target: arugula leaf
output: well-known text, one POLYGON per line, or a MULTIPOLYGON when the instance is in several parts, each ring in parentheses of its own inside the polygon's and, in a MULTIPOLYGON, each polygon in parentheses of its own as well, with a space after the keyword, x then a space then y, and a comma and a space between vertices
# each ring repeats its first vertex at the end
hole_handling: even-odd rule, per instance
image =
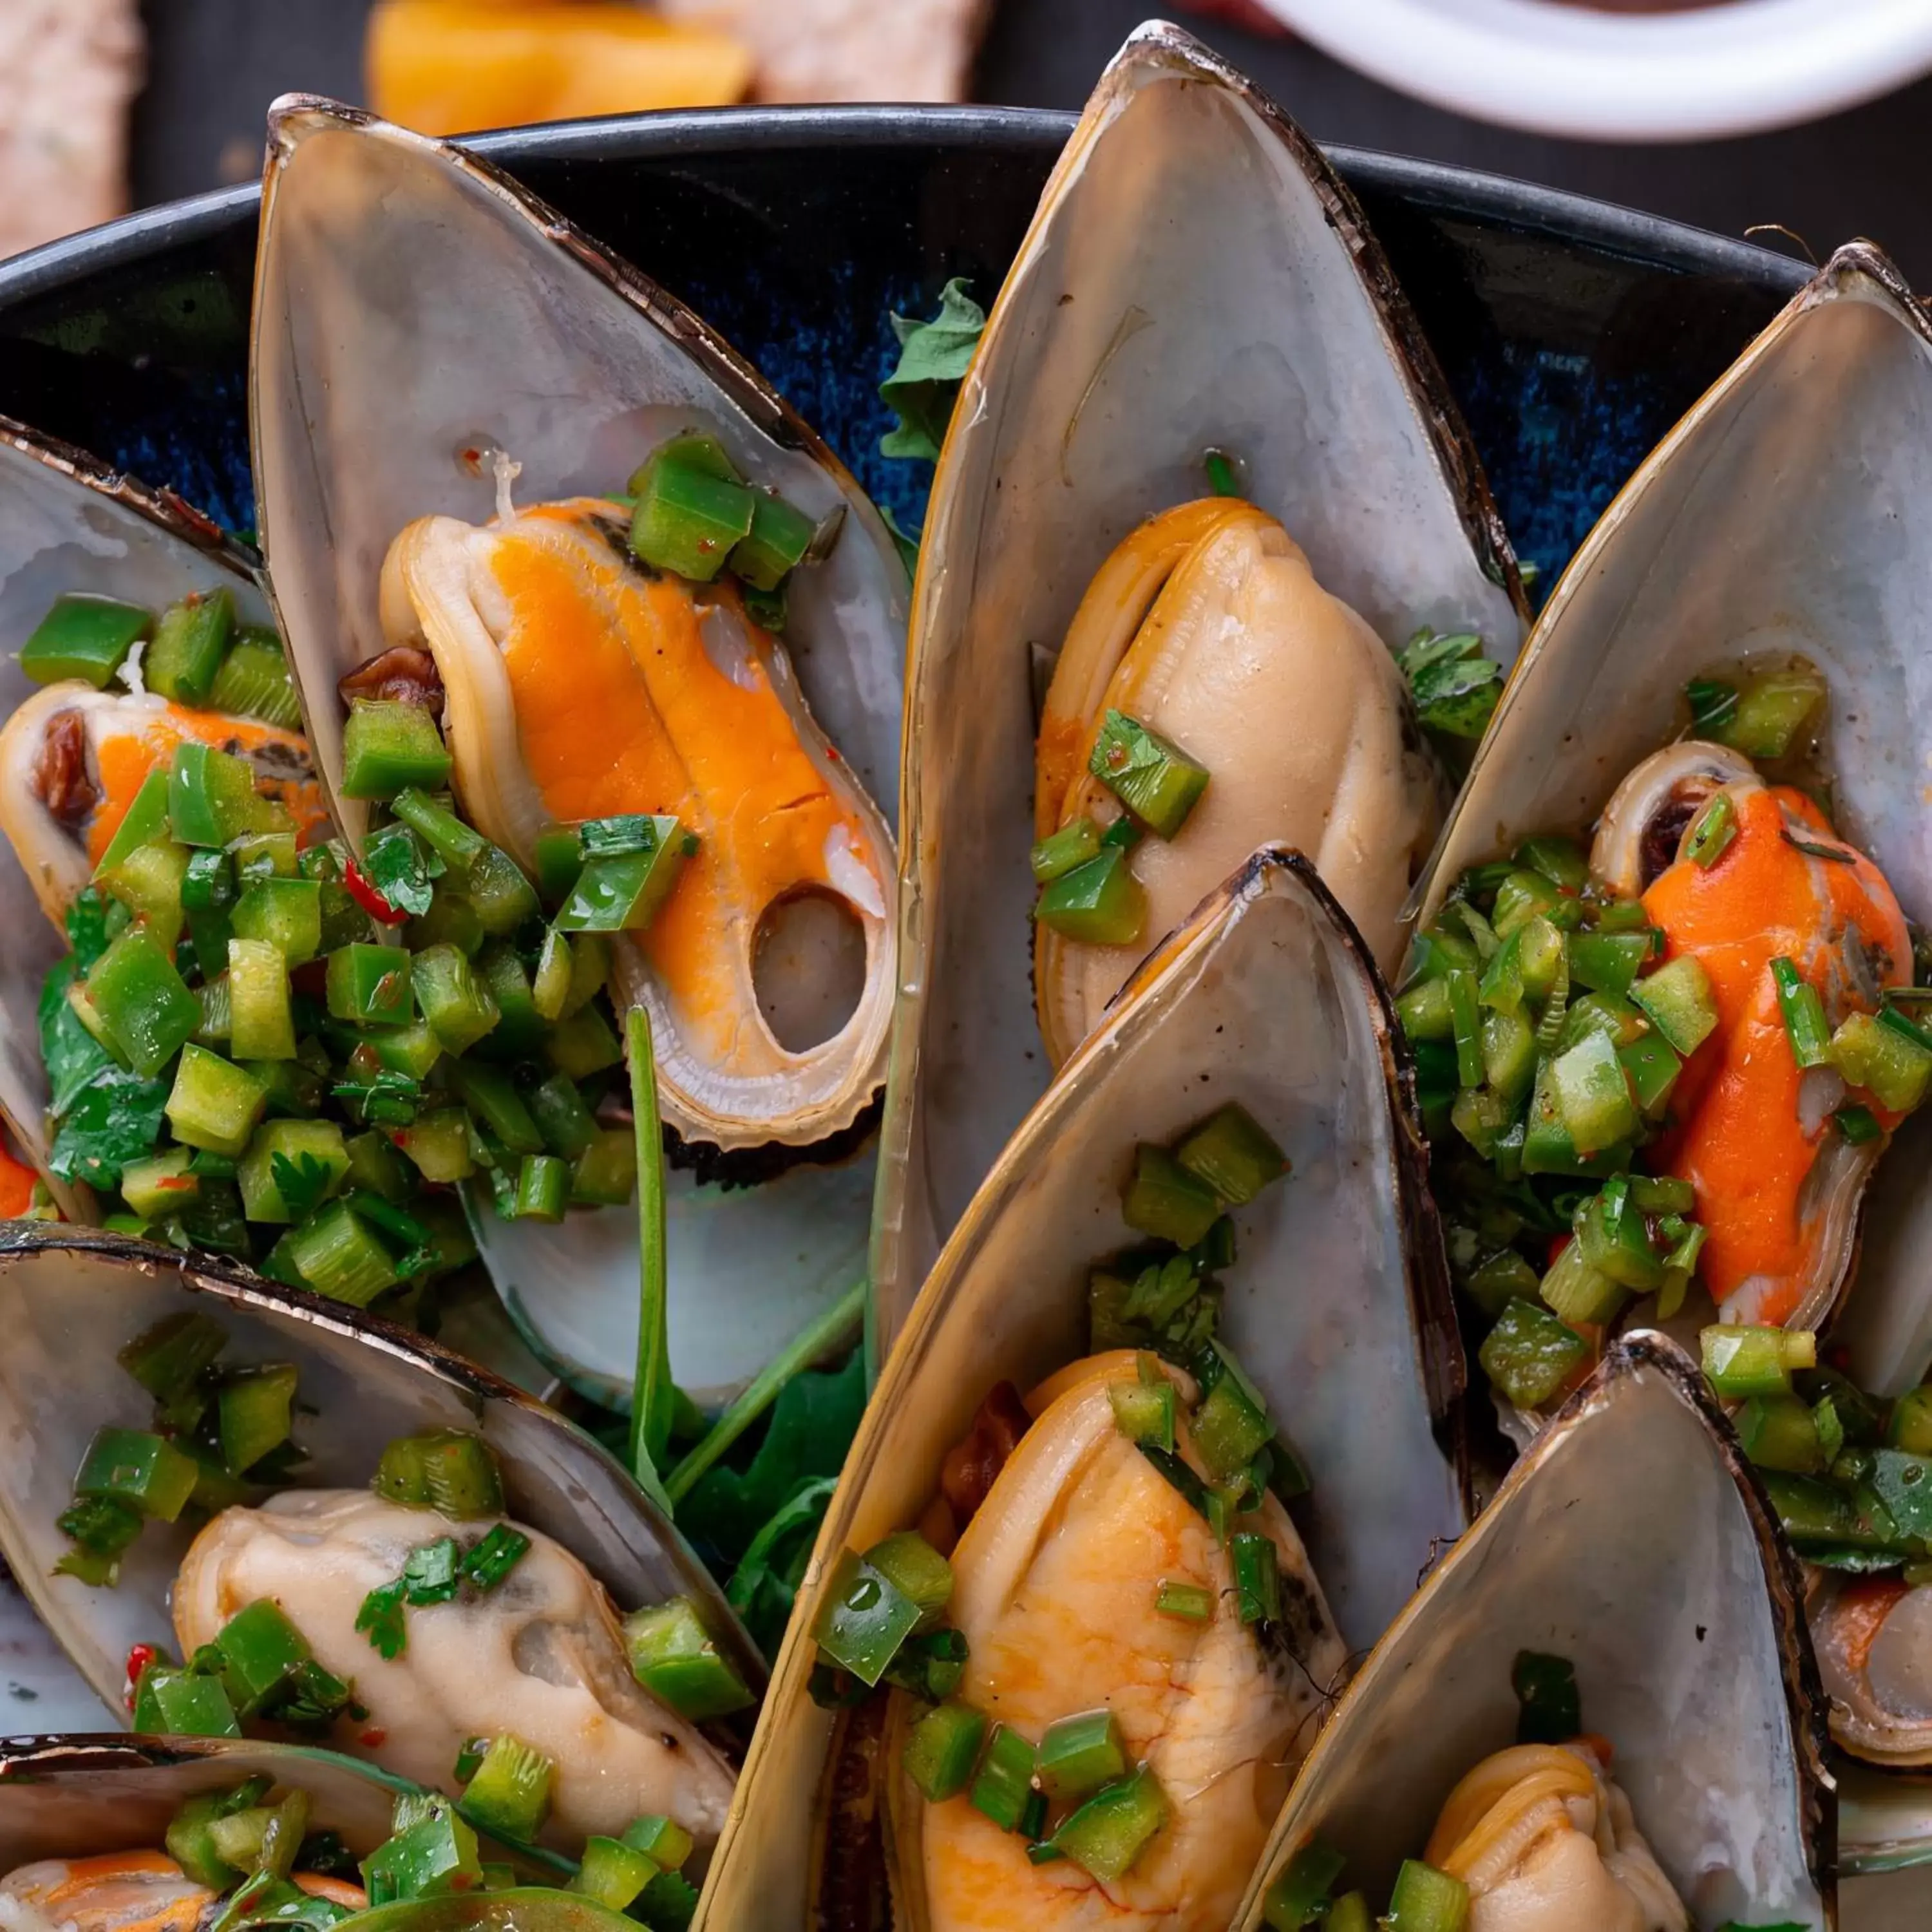
POLYGON ((960 383, 967 372, 987 320, 985 311, 967 295, 964 279, 955 278, 946 282, 940 293, 939 314, 928 322, 892 314, 890 320, 900 346, 899 360, 892 374, 880 386, 880 396, 900 417, 899 426, 880 439, 880 452, 886 457, 937 460, 960 383))
POLYGON ((866 1395, 863 1349, 855 1349, 843 1367, 836 1371, 808 1371, 794 1377, 777 1396, 763 1441, 746 1468, 718 1467, 709 1471, 678 1506, 676 1520, 686 1533, 712 1545, 728 1563, 735 1564, 747 1554, 765 1524, 792 1499, 802 1478, 837 1476, 857 1426, 866 1395))
POLYGON ((820 1522, 836 1486, 836 1477, 825 1476, 801 1479, 779 1508, 759 1531, 728 1582, 725 1595, 762 1651, 773 1656, 788 1622, 820 1522))
POLYGON ((274 1184, 294 1221, 300 1222, 321 1204, 334 1178, 328 1165, 306 1150, 293 1159, 278 1151, 271 1154, 270 1168, 274 1184))
POLYGON ((366 880, 392 908, 421 917, 430 911, 434 889, 433 881, 446 872, 444 861, 408 826, 398 822, 386 825, 371 832, 366 841, 362 872, 366 880))
POLYGON ((400 1578, 372 1590, 365 1597, 355 1618, 355 1630, 367 1634, 372 1646, 386 1659, 392 1660, 403 1653, 407 1641, 404 1612, 406 1595, 406 1582, 400 1578))
POLYGON ((880 514, 893 540, 909 578, 916 574, 922 532, 908 532, 901 527, 889 506, 879 505, 880 514))

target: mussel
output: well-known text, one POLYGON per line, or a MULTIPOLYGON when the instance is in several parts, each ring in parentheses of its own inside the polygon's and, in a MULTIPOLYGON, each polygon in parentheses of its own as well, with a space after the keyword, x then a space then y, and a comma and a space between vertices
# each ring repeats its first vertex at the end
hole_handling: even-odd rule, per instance
MULTIPOLYGON (((344 790, 344 681, 380 698, 395 677, 442 714, 458 800, 476 826, 530 870, 547 827, 617 814, 676 814, 684 862, 647 934, 619 941, 618 986, 650 1014, 664 1118, 683 1139, 730 1152, 783 1144, 742 1180, 808 1158, 776 1207, 691 1182, 672 1192, 670 1240, 673 1324, 698 1393, 727 1393, 755 1366, 772 1328, 850 1285, 863 1236, 870 1156, 853 1148, 881 1084, 893 977, 895 872, 888 823, 868 794, 890 798, 898 750, 904 574, 880 518, 822 444, 698 317, 483 162, 326 101, 291 96, 273 110, 254 329, 251 410, 260 521, 272 585, 324 776, 352 837, 369 808, 344 790), (680 574, 640 562, 626 538, 652 485, 638 466, 670 444, 680 477, 776 514, 815 560, 784 578, 782 619, 760 589, 776 562, 717 577, 720 538, 704 536, 680 574), (699 1264, 743 1208, 729 1294, 699 1264)), ((622 1396, 636 1302, 632 1270, 575 1216, 560 1230, 477 1228, 484 1255, 548 1361, 591 1393, 622 1396), (548 1280, 576 1291, 548 1306, 548 1280)))
POLYGON ((47 1168, 46 1112, 50 1088, 39 1049, 36 1008, 45 974, 63 950, 59 921, 154 757, 152 745, 183 734, 260 752, 274 790, 311 815, 306 750, 298 735, 272 724, 134 696, 112 676, 115 663, 98 652, 99 676, 41 684, 22 668, 17 654, 63 597, 106 600, 152 616, 193 596, 225 598, 239 627, 267 625, 270 614, 244 554, 212 524, 172 495, 155 493, 74 449, 0 418, 0 620, 10 648, 0 663, 0 713, 10 720, 0 742, 0 890, 10 934, 0 973, 0 1115, 71 1219, 86 1207, 70 1180, 47 1168))
POLYGON ((1142 1825, 1124 1894, 1152 1920, 1222 1924, 1280 1792, 1280 1766, 1300 1756, 1358 1649, 1394 1617, 1434 1549, 1464 1522, 1456 1349, 1426 1225, 1418 1130, 1397 1065, 1389 1009, 1365 947, 1304 858, 1264 848, 1159 950, 1029 1118, 960 1225, 891 1356, 829 1513, 706 1899, 709 1924, 803 1925, 865 1909, 887 1860, 897 1925, 937 1928, 1076 1916, 1110 1854, 1087 1847, 1088 1863, 1036 1864, 987 1804, 933 1796, 929 1702, 1005 1726, 1006 1755, 1027 1756, 1073 1718, 1102 1734, 1095 1761, 1142 1779, 1134 1799, 1108 1787, 1142 1825), (861 1700, 835 1717, 808 1690, 828 1630, 881 1565, 918 1590, 950 1550, 933 1610, 950 1621, 889 1666, 916 1694, 863 1698, 864 1668, 818 1672, 820 1693, 861 1700), (1268 1472, 1228 1473, 1275 1429, 1268 1472), (1161 1240, 1107 1258, 1136 1228, 1161 1240))
POLYGON ((224 1730, 250 1709, 451 1790, 457 1754, 475 1736, 526 1748, 536 1808, 550 1841, 572 1845, 656 1809, 708 1847, 721 1825, 734 1776, 727 1754, 668 1700, 640 1688, 638 1622, 620 1632, 611 1601, 674 1609, 646 1622, 658 1635, 689 1634, 675 1657, 711 1658, 744 1687, 760 1683, 763 1666, 703 1568, 612 1460, 584 1435, 488 1373, 356 1310, 99 1234, 17 1227, 0 1246, 14 1341, 0 1379, 12 1474, 0 1488, 0 1548, 82 1673, 125 1721, 129 1690, 146 1728, 224 1730), (182 1667, 154 1659, 173 1629, 182 1667))
POLYGON ((1676 1122, 1664 1145, 1707 1229, 1702 1274, 1726 1320, 1822 1327, 1850 1286, 1862 1222, 1873 1226, 1846 1330, 1856 1380, 1888 1394, 1911 1385, 1930 1349, 1910 1151, 1874 1165, 1908 1102, 1876 1062, 1786 1033, 1815 1005, 1828 1036, 1852 1015, 1861 1032, 1906 1001, 1916 974, 1906 920, 1932 911, 1932 868, 1918 826, 1928 737, 1912 548, 1932 533, 1915 510, 1924 458, 1900 427, 1932 407, 1932 332, 1893 266, 1874 248, 1842 248, 1638 470, 1553 590, 1480 749, 1436 858, 1420 912, 1426 929, 1477 865, 1519 854, 1539 835, 1597 830, 1592 869, 1608 893, 1645 896, 1639 922, 1661 929, 1669 955, 1696 957, 1718 1024, 1660 1108, 1676 1122))
POLYGON ((1308 1759, 1273 1832, 1268 1860, 1236 1923, 1253 1932, 1275 1888, 1322 1880, 1316 1893, 1462 1888, 1469 1928, 1660 1932, 1734 1921, 1830 1927, 1833 1917, 1833 1793, 1795 1573, 1738 1444, 1688 1359, 1664 1337, 1640 1333, 1612 1345, 1593 1376, 1520 1460, 1495 1500, 1436 1570, 1362 1667, 1308 1759))
POLYGON ((1479 636, 1505 661, 1518 644, 1521 606, 1514 564, 1455 409, 1359 209, 1312 144, 1252 87, 1184 32, 1156 22, 1133 34, 1100 82, 1057 167, 988 322, 937 470, 912 632, 902 849, 900 1023, 889 1091, 873 1275, 882 1334, 896 1330, 933 1256, 1050 1072, 1090 1031, 1142 954, 1259 843, 1278 839, 1308 852, 1386 968, 1400 953, 1399 911, 1436 827, 1438 782, 1390 651, 1421 628, 1479 636), (1034 839, 1072 915, 1025 939, 1039 886, 1027 858, 1034 839), (1146 780, 1136 800, 1114 780, 1132 769, 1146 780), (1036 990, 1043 1057, 1028 1022, 1036 990))
POLYGON ((325 1750, 229 1739, 120 1740, 82 1735, 12 1741, 0 1755, 0 1914, 16 1932, 71 1927, 77 1932, 191 1932, 214 1923, 293 1924, 320 1932, 354 1916, 358 1924, 424 1932, 440 1924, 540 1928, 542 1932, 615 1932, 637 1920, 618 1916, 634 1896, 657 1923, 688 1913, 693 1888, 677 1868, 690 1852, 662 1816, 643 1819, 627 1841, 610 1841, 578 1876, 573 1862, 492 1835, 419 1786, 325 1750))

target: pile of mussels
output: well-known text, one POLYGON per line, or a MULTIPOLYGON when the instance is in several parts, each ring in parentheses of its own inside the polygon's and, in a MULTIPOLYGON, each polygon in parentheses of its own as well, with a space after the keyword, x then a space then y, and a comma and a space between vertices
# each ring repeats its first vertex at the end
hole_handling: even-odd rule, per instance
POLYGON ((251 1928, 1166 1928, 1166 1932, 1808 1932, 1848 1927, 1920 1924, 1932 1895, 1932 1238, 1910 1151, 1932 1080, 1932 327, 1876 250, 1835 255, 1636 472, 1530 625, 1520 575, 1455 409, 1360 211, 1300 130, 1197 43, 1158 24, 1129 40, 1075 129, 978 343, 940 453, 915 590, 887 526, 811 430, 693 314, 476 158, 325 101, 291 98, 271 116, 250 374, 260 559, 180 504, 15 424, 0 428, 0 1108, 8 1131, 0 1551, 86 1684, 134 1735, 15 1739, 0 1756, 0 1927, 251 1928), (850 1341, 862 1298, 876 1379, 841 1476, 806 1471, 723 1588, 687 1538, 684 1499, 792 1377, 850 1341))

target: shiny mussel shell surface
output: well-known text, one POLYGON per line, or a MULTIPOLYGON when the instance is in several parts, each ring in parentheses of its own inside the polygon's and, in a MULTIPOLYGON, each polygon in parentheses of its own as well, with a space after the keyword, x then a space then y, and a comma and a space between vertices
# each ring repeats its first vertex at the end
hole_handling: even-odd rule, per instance
POLYGON ((1699 1925, 1790 1922, 1808 1928, 1832 1924, 1834 1795, 1824 1769, 1821 1703, 1790 1559, 1742 1450, 1688 1358, 1664 1337, 1642 1333, 1613 1345, 1595 1374, 1526 1453, 1490 1507, 1445 1558, 1361 1668, 1297 1780, 1239 1924, 1255 1932, 1267 1888, 1316 1835, 1346 1856, 1346 1885, 1385 1898, 1401 1859, 1420 1856, 1443 1799, 1478 1760, 1514 1741, 1518 1714, 1511 1671, 1520 1652, 1559 1654, 1574 1664, 1586 1729, 1609 1739, 1616 1776, 1666 1875, 1699 1925))
MULTIPOLYGON (((1514 566, 1454 407, 1358 208, 1312 143, 1252 87, 1178 28, 1154 22, 1136 32, 1103 76, 1058 164, 989 320, 938 468, 914 604, 904 786, 900 1006, 884 1139, 874 1276, 882 1331, 896 1332, 940 1245, 1050 1073, 1034 1023, 1028 849, 1036 835, 1030 787, 1040 674, 1104 559, 1144 518, 1203 494, 1202 454, 1216 446, 1239 458, 1242 492, 1284 526, 1322 586, 1396 646, 1420 626, 1481 633, 1495 656, 1513 656, 1520 632, 1514 566)), ((1286 826, 1262 826, 1221 862, 1227 868, 1262 838, 1293 837, 1286 826)), ((1213 768, 1212 746, 1187 748, 1213 768)))
POLYGON ((1088 1353, 1088 1270, 1120 1236, 1120 1189, 1136 1141, 1168 1139, 1225 1102, 1242 1102, 1281 1144, 1292 1171, 1238 1213, 1240 1255, 1227 1277, 1221 1330, 1309 1468, 1313 1487, 1295 1512, 1308 1557, 1348 1648, 1370 1644, 1398 1612, 1438 1540, 1456 1536, 1465 1520, 1454 1412, 1462 1371, 1422 1181, 1419 1131, 1396 1060, 1388 1000, 1355 932, 1299 855, 1264 848, 1150 959, 1117 1015, 1076 1055, 1023 1126, 952 1238, 886 1366, 826 1518, 706 1898, 710 1925, 812 1924, 811 1888, 833 1719, 808 1696, 814 1622, 836 1555, 916 1522, 938 1487, 942 1462, 998 1382, 1026 1389, 1088 1353))

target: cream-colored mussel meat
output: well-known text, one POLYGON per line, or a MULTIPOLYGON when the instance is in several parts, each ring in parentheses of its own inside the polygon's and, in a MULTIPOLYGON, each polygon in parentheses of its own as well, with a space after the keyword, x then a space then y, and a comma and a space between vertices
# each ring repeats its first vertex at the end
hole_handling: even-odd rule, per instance
POLYGON ((1142 524, 1120 545, 1093 580, 1071 625, 1045 702, 1036 749, 1036 836, 1042 838, 1085 817, 1109 826, 1123 808, 1089 764, 1108 713, 1123 713, 1177 746, 1209 772, 1206 788, 1172 838, 1143 837, 1126 861, 1145 897, 1146 915, 1136 940, 1121 946, 1080 943, 1041 922, 1036 930, 1036 987, 1040 1027, 1056 1064, 1086 1038, 1150 943, 1175 927, 1260 844, 1280 841, 1306 852, 1385 968, 1400 952, 1400 909, 1434 838, 1439 820, 1438 782, 1394 656, 1361 616, 1321 585, 1305 553, 1275 518, 1238 499, 1210 497, 1168 509, 1142 524))

